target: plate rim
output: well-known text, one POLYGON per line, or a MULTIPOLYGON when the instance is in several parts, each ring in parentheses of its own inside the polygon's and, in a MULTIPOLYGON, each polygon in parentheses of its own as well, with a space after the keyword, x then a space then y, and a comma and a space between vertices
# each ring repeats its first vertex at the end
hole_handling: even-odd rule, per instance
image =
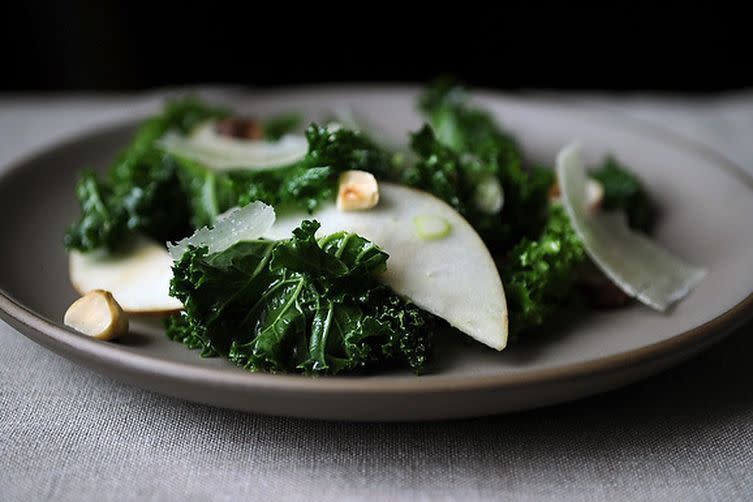
MULTIPOLYGON (((332 394, 422 394, 452 391, 506 389, 520 386, 559 382, 621 370, 629 366, 650 363, 692 347, 707 338, 721 338, 736 326, 753 317, 753 291, 732 307, 704 323, 652 344, 581 362, 559 365, 551 368, 523 370, 513 374, 470 376, 438 374, 399 377, 374 375, 358 376, 313 377, 298 375, 242 372, 234 368, 210 368, 130 352, 117 345, 92 339, 54 323, 25 306, 0 287, 0 316, 15 329, 15 322, 25 326, 29 330, 16 330, 33 341, 73 360, 71 353, 131 372, 168 378, 172 380, 259 390, 332 394)), ((507 94, 486 89, 473 89, 474 96, 530 102, 563 108, 572 113, 587 115, 592 119, 611 120, 612 125, 643 136, 659 137, 661 141, 709 160, 714 166, 734 176, 753 193, 753 176, 717 150, 666 128, 618 111, 608 105, 589 103, 576 97, 568 100, 507 94)), ((98 135, 106 135, 137 123, 148 114, 138 113, 82 129, 11 160, 0 174, 0 184, 20 172, 27 164, 98 135)), ((416 92, 416 86, 346 85, 288 87, 273 91, 245 88, 246 93, 268 96, 301 93, 342 91, 361 92, 380 90, 394 92, 416 92)))

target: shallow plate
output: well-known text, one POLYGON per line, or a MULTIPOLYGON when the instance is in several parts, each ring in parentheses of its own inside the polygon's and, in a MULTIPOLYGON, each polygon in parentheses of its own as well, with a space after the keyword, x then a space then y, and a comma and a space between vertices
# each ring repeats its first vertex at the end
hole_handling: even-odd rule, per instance
MULTIPOLYGON (((532 338, 501 353, 462 340, 443 342, 433 373, 419 378, 403 372, 375 376, 317 378, 247 373, 220 359, 201 359, 197 353, 165 338, 158 325, 138 324, 136 331, 117 343, 98 342, 70 331, 61 325, 62 314, 76 296, 68 282, 66 255, 61 244, 64 230, 79 212, 73 193, 77 171, 86 166, 105 166, 128 141, 135 123, 117 124, 47 150, 12 167, 0 177, 0 211, 4 221, 0 254, 0 313, 6 321, 37 342, 77 362, 133 385, 197 402, 264 413, 345 420, 417 420, 482 415, 551 404, 607 390, 645 377, 688 357, 719 339, 753 310, 753 223, 753 182, 720 157, 619 117, 584 111, 578 107, 481 93, 477 100, 492 110, 520 139, 531 160, 551 165, 558 148, 576 138, 582 142, 587 160, 594 161, 610 151, 638 171, 660 203, 664 214, 656 232, 659 241, 682 257, 710 270, 702 284, 667 316, 638 305, 614 312, 594 312, 577 323, 545 336, 532 338)), ((333 88, 244 95, 233 100, 236 107, 261 114, 298 108, 316 117, 334 105, 352 104, 362 113, 397 136, 421 124, 414 112, 415 89, 333 88)))

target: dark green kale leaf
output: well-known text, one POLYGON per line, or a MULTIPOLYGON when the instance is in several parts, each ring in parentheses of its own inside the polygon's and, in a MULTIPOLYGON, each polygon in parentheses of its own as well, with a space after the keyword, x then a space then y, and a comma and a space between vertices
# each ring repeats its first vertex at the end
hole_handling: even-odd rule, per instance
POLYGON ((76 194, 81 206, 81 216, 78 222, 70 228, 65 237, 66 248, 88 250, 103 246, 110 248, 114 247, 120 237, 126 230, 126 221, 122 207, 113 204, 112 191, 111 187, 107 184, 100 182, 92 171, 85 171, 81 175, 76 187, 76 194))
POLYGON ((503 150, 489 150, 482 156, 470 151, 457 151, 440 141, 429 126, 424 126, 420 131, 412 135, 411 146, 417 157, 416 162, 402 169, 400 181, 405 184, 428 191, 451 205, 465 217, 492 249, 508 249, 524 236, 534 237, 541 228, 546 218, 547 194, 555 178, 551 170, 535 168, 528 172, 523 171, 516 157, 506 158, 503 150), (504 193, 504 204, 501 211, 491 212, 477 204, 477 192, 483 183, 498 182, 504 193))
POLYGON ((240 242, 224 251, 209 255, 206 248, 190 248, 174 267, 171 294, 183 302, 186 311, 167 322, 168 336, 193 348, 201 348, 203 355, 222 355, 250 371, 299 372, 314 374, 334 374, 342 372, 357 372, 388 365, 407 366, 418 372, 423 369, 429 352, 430 334, 436 319, 374 280, 374 273, 384 270, 388 256, 371 242, 351 233, 339 232, 317 241, 314 236, 320 224, 305 220, 289 240, 240 242))
POLYGON ((235 170, 224 172, 214 171, 195 161, 181 158, 176 160, 181 167, 179 174, 183 190, 187 194, 192 215, 191 222, 194 227, 212 224, 217 216, 228 209, 237 205, 244 205, 257 200, 277 207, 286 206, 303 209, 312 212, 324 201, 334 200, 337 188, 337 178, 344 170, 355 169, 369 171, 382 178, 391 168, 390 155, 359 132, 345 129, 331 130, 313 123, 305 130, 310 150, 303 159, 290 166, 275 169, 256 171, 235 170))
POLYGON ((391 154, 380 147, 366 135, 359 131, 342 128, 334 130, 314 123, 307 128, 306 135, 309 145, 308 155, 300 164, 309 168, 320 167, 329 167, 338 174, 346 170, 361 170, 370 172, 379 178, 387 178, 392 171, 391 154))
MULTIPOLYGON (((186 199, 189 209, 190 227, 195 228, 213 224, 217 216, 232 207, 236 206, 244 188, 241 184, 237 184, 229 173, 220 172, 209 168, 200 162, 177 156, 171 157, 178 167, 177 171, 178 185, 186 199)), ((258 199, 271 204, 269 195, 265 194, 258 199)))
POLYGON ((519 163, 521 155, 519 148, 513 137, 500 129, 492 115, 484 110, 470 106, 466 90, 451 79, 441 79, 428 86, 419 100, 419 110, 425 115, 441 142, 458 152, 469 152, 483 156, 502 156, 505 161, 519 163))
MULTIPOLYGON (((589 262, 585 249, 571 225, 568 217, 561 205, 551 205, 547 222, 540 236, 534 240, 524 239, 510 251, 502 268, 502 274, 508 302, 511 336, 538 328, 550 321, 566 308, 578 302, 583 272, 589 262)), ((631 227, 649 234, 656 218, 656 208, 637 177, 613 158, 608 157, 598 168, 590 172, 590 176, 602 183, 605 192, 603 206, 604 210, 620 210, 626 212, 631 227)))
POLYGON ((464 90, 447 81, 440 81, 427 89, 418 106, 428 119, 431 129, 425 127, 412 137, 412 148, 418 158, 415 164, 404 169, 401 181, 434 194, 449 203, 465 216, 492 249, 508 249, 523 237, 533 238, 540 232, 546 220, 548 198, 547 194, 555 178, 551 170, 536 168, 525 171, 522 166, 522 155, 513 138, 501 130, 489 113, 470 106, 464 90), (496 180, 504 191, 504 204, 501 211, 490 212, 476 203, 476 190, 490 179, 496 180))
POLYGON ((502 223, 499 212, 490 213, 479 208, 474 200, 477 188, 482 179, 498 179, 498 166, 493 158, 489 161, 483 161, 474 155, 462 155, 438 140, 430 126, 425 125, 421 130, 411 135, 411 147, 417 156, 416 162, 406 166, 402 172, 401 181, 408 185, 428 191, 452 206, 469 221, 485 240, 494 238, 496 234, 503 232, 502 223))
POLYGON ((210 108, 192 99, 168 103, 163 113, 146 121, 138 130, 131 144, 121 153, 104 178, 99 180, 91 171, 83 173, 76 190, 81 207, 81 217, 69 229, 65 238, 66 248, 88 251, 103 247, 111 250, 125 241, 128 234, 140 232, 162 241, 171 240, 184 236, 189 230, 189 207, 180 186, 175 162, 153 147, 154 141, 170 129, 186 132, 205 120, 227 114, 224 110, 210 108))
MULTIPOLYGON (((209 107, 193 99, 168 103, 163 113, 148 120, 139 128, 130 146, 121 153, 104 178, 99 180, 91 171, 83 174, 76 190, 82 210, 80 218, 68 231, 65 240, 66 248, 89 251, 99 248, 112 250, 124 242, 130 233, 142 233, 161 241, 175 240, 185 236, 194 228, 212 224, 218 215, 232 207, 258 200, 276 206, 286 205, 313 211, 321 202, 334 199, 339 173, 349 169, 367 170, 382 176, 390 170, 390 155, 361 133, 345 129, 333 130, 313 124, 305 131, 310 148, 304 159, 284 168, 257 171, 237 170, 217 172, 196 161, 166 154, 154 146, 155 141, 170 130, 187 133, 204 121, 227 116, 227 111, 209 107)), ((298 123, 300 117, 287 115, 270 119, 264 124, 268 135, 278 136, 287 132, 298 123)))
POLYGON ((501 270, 508 306, 510 333, 512 337, 541 326, 571 304, 574 288, 579 277, 581 266, 587 262, 587 256, 581 241, 575 232, 563 207, 559 205, 553 205, 550 210, 548 221, 540 236, 535 240, 523 239, 508 254, 507 259, 501 270))
POLYGON ((657 208, 637 176, 630 172, 628 168, 621 164, 613 156, 607 156, 600 165, 590 171, 589 175, 600 182, 604 188, 604 196, 603 209, 608 210, 625 210, 630 227, 648 234, 652 232, 657 216, 657 208))

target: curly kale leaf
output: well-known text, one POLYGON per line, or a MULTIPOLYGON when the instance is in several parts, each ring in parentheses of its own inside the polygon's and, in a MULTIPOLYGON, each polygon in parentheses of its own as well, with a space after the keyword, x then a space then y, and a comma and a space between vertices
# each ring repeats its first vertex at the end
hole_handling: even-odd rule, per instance
POLYGON ((480 181, 488 177, 498 178, 498 171, 496 161, 483 161, 474 155, 462 155, 438 140, 431 128, 426 124, 421 130, 411 135, 411 147, 417 156, 416 162, 405 167, 401 176, 401 181, 408 185, 426 190, 451 205, 468 220, 481 235, 488 239, 501 232, 502 223, 499 213, 490 213, 478 208, 474 201, 475 193, 480 181))
POLYGON ((478 155, 502 156, 506 160, 511 162, 520 160, 521 155, 518 145, 512 136, 502 131, 491 114, 484 110, 470 106, 466 90, 450 79, 440 79, 428 87, 419 99, 419 110, 424 114, 435 131, 439 141, 458 152, 472 152, 478 155))
POLYGON ((534 237, 546 219, 547 193, 553 182, 554 176, 551 170, 535 168, 528 172, 523 171, 518 160, 506 160, 502 150, 489 150, 483 156, 470 151, 457 151, 440 141, 429 126, 425 126, 412 136, 411 146, 417 157, 416 163, 405 167, 402 171, 400 181, 408 185, 428 191, 451 205, 466 218, 492 249, 508 249, 524 236, 534 237), (501 211, 490 212, 478 204, 479 190, 491 180, 500 184, 504 194, 504 204, 501 211))
POLYGON ((85 171, 81 175, 76 187, 76 194, 81 206, 81 215, 77 223, 70 227, 65 236, 65 244, 68 249, 90 250, 102 246, 110 248, 115 247, 117 241, 125 232, 126 226, 124 216, 120 207, 112 204, 112 191, 110 186, 99 181, 93 171, 85 171))
POLYGON ((501 130, 488 112, 470 106, 465 90, 444 79, 427 88, 418 105, 428 119, 434 133, 426 128, 414 136, 413 148, 419 159, 414 169, 418 172, 405 182, 430 191, 455 207, 474 227, 493 251, 506 251, 506 258, 501 268, 508 304, 511 336, 515 336, 541 326, 562 309, 578 278, 580 265, 587 260, 584 248, 571 226, 564 210, 560 206, 549 207, 548 194, 555 177, 552 170, 537 168, 526 170, 522 168, 522 155, 513 138, 501 130), (503 186, 504 202, 501 212, 490 214, 473 207, 474 190, 484 176, 492 176, 503 186))
POLYGON ((306 135, 309 145, 308 155, 300 164, 309 168, 320 167, 329 167, 338 173, 347 170, 362 170, 371 172, 381 178, 387 177, 391 170, 391 155, 360 131, 342 128, 334 130, 314 123, 307 128, 306 135))
POLYGON ((162 241, 171 240, 184 236, 189 230, 189 207, 179 183, 175 162, 154 148, 153 142, 170 129, 187 132, 201 122, 210 118, 225 115, 225 111, 208 107, 192 99, 169 103, 163 113, 146 121, 139 129, 129 147, 120 154, 103 179, 99 179, 90 171, 83 173, 79 181, 76 192, 81 206, 80 219, 70 227, 65 238, 66 248, 89 251, 99 248, 113 249, 126 240, 128 233, 140 232, 162 241))
POLYGON ((501 271, 506 294, 511 336, 516 336, 524 332, 540 327, 569 305, 581 265, 587 262, 587 256, 581 241, 575 232, 563 207, 555 204, 550 210, 549 217, 544 229, 537 240, 522 239, 509 253, 501 271))
MULTIPOLYGON (((323 201, 334 199, 338 175, 346 169, 361 169, 383 174, 389 169, 390 155, 358 132, 342 129, 335 131, 313 124, 306 131, 310 149, 304 159, 290 166, 272 170, 216 172, 193 160, 166 155, 153 145, 168 129, 185 133, 208 119, 226 116, 227 111, 208 107, 195 100, 190 99, 168 104, 163 113, 145 122, 138 130, 130 146, 121 154, 102 180, 90 172, 83 173, 76 190, 82 210, 79 220, 68 230, 65 240, 66 248, 88 251, 103 247, 112 250, 125 241, 130 233, 142 233, 161 241, 175 240, 185 236, 194 228, 212 224, 218 215, 232 207, 258 200, 275 206, 290 205, 312 211, 323 201)), ((286 116, 266 123, 267 133, 282 134, 294 125, 294 117, 286 116)))
POLYGON ((314 236, 320 224, 305 220, 289 240, 240 242, 222 252, 208 255, 206 248, 190 248, 174 267, 171 294, 182 301, 185 307, 184 313, 167 321, 168 336, 202 350, 202 355, 222 355, 250 371, 299 372, 314 374, 331 374, 362 371, 387 365, 406 366, 418 372, 424 368, 430 347, 430 332, 435 319, 375 280, 374 273, 384 270, 388 256, 371 242, 352 233, 340 232, 317 241, 314 236))
MULTIPOLYGON (((580 292, 576 284, 581 277, 584 267, 589 261, 582 243, 572 227, 565 211, 560 205, 554 205, 550 208, 547 222, 540 236, 534 240, 524 239, 509 252, 502 270, 509 310, 511 335, 515 335, 538 328, 555 317, 567 307, 578 302, 580 292)), ((599 167, 590 172, 590 176, 601 182, 604 188, 603 210, 625 210, 631 227, 649 233, 656 219, 656 208, 637 177, 611 157, 607 157, 599 167)))
POLYGON ((522 155, 513 138, 501 130, 489 113, 470 106, 464 89, 445 81, 441 81, 428 88, 420 100, 419 107, 427 118, 431 127, 425 127, 413 136, 411 146, 417 157, 416 163, 404 169, 401 178, 402 182, 427 191, 445 200, 465 216, 492 249, 508 249, 523 237, 536 237, 546 221, 547 207, 547 193, 554 179, 553 171, 537 168, 527 171, 522 168, 522 155), (498 182, 504 194, 504 204, 500 211, 491 211, 479 206, 477 190, 490 180, 498 182))
POLYGON ((65 239, 66 248, 87 251, 102 247, 112 250, 124 242, 128 234, 138 232, 162 241, 176 239, 186 234, 190 228, 187 202, 179 184, 174 163, 155 152, 151 152, 136 162, 129 163, 128 169, 119 169, 104 180, 98 180, 94 172, 86 171, 81 175, 76 191, 81 207, 81 215, 78 221, 68 229, 65 239))
POLYGON ((359 132, 345 129, 331 130, 313 123, 305 130, 309 146, 308 154, 300 161, 283 168, 258 171, 239 171, 219 172, 212 170, 197 162, 186 159, 178 159, 181 168, 178 174, 191 209, 191 222, 194 227, 212 224, 217 216, 233 206, 246 204, 258 200, 277 207, 282 206, 296 207, 312 212, 324 201, 334 200, 339 174, 346 170, 353 169, 365 170, 382 177, 391 169, 390 155, 359 132))
POLYGON ((637 176, 630 172, 628 168, 618 162, 614 157, 608 156, 600 165, 590 171, 589 175, 600 182, 604 188, 604 196, 603 209, 608 210, 622 210, 626 213, 629 226, 648 234, 652 232, 657 216, 657 208, 637 176))

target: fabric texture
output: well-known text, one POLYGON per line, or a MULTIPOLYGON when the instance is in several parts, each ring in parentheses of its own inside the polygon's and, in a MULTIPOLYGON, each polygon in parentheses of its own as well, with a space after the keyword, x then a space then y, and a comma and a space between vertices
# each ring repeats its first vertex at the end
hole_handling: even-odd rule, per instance
MULTIPOLYGON (((707 352, 674 369, 618 391, 564 405, 508 415, 459 421, 405 424, 348 424, 252 415, 183 402, 112 381, 48 352, 0 321, 0 501, 33 500, 363 500, 466 500, 489 499, 522 500, 753 500, 753 364, 753 323, 747 324, 707 352)), ((740 94, 699 101, 638 97, 578 96, 584 103, 614 108, 685 134, 722 152, 753 172, 753 94, 740 94)), ((138 109, 156 97, 151 96, 0 97, 0 166, 41 145, 138 109)))

